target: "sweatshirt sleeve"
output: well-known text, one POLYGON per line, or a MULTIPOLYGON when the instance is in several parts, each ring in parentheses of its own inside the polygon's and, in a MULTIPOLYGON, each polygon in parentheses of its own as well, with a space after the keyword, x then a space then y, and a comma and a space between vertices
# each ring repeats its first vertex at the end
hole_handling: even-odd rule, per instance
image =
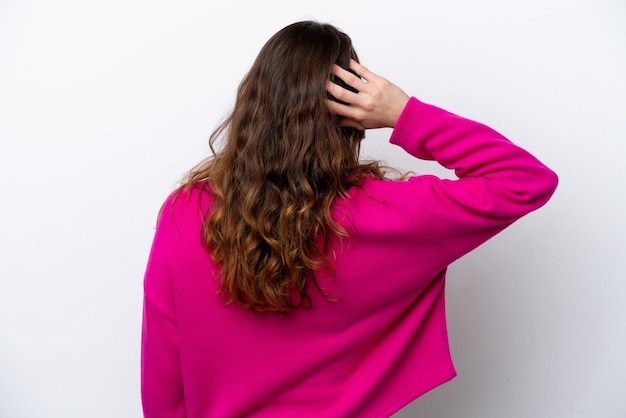
POLYGON ((487 126, 461 117, 411 97, 397 122, 389 142, 399 146, 415 157, 427 160, 434 160, 448 169, 453 169, 458 179, 454 180, 440 179, 431 175, 413 177, 408 181, 413 183, 432 227, 457 258, 470 251, 524 215, 544 205, 555 191, 558 181, 556 174, 530 154, 487 126))
POLYGON ((167 417, 185 417, 185 411, 175 308, 167 251, 171 233, 171 200, 167 199, 160 214, 144 278, 144 299, 141 353, 141 391, 144 416, 148 418, 167 417))

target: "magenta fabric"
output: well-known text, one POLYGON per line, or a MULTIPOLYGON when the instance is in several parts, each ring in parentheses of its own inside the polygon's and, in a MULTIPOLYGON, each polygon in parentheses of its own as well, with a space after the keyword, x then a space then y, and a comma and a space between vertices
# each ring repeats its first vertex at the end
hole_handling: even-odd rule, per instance
POLYGON ((411 98, 397 123, 390 140, 417 158, 434 160, 456 172, 458 180, 443 180, 431 175, 416 176, 404 181, 365 179, 347 197, 336 202, 333 215, 349 232, 349 238, 333 239, 335 279, 323 271, 315 274, 331 300, 310 289, 313 308, 296 310, 285 316, 250 312, 237 305, 227 305, 217 294, 220 271, 201 244, 201 221, 210 200, 209 188, 201 185, 166 200, 160 217, 146 271, 142 345, 142 395, 145 417, 388 417, 417 397, 456 376, 449 350, 445 319, 444 286, 447 266, 526 214, 545 204, 557 187, 557 176, 537 159, 490 128, 411 98))

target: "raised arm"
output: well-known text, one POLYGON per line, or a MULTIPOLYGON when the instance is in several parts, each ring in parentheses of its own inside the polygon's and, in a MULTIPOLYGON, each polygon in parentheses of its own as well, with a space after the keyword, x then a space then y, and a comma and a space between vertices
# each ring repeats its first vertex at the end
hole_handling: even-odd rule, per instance
POLYGON ((332 73, 360 92, 354 93, 330 82, 327 91, 346 105, 329 100, 328 105, 331 111, 343 117, 342 125, 361 128, 395 127, 389 142, 400 146, 413 156, 428 160, 435 160, 444 167, 455 170, 458 180, 443 180, 434 176, 423 175, 409 179, 432 226, 454 254, 459 257, 482 243, 522 216, 540 207, 546 203, 556 188, 558 180, 556 174, 528 152, 516 145, 494 130, 483 124, 467 119, 407 96, 401 89, 353 61, 351 68, 358 76, 336 66, 332 73))

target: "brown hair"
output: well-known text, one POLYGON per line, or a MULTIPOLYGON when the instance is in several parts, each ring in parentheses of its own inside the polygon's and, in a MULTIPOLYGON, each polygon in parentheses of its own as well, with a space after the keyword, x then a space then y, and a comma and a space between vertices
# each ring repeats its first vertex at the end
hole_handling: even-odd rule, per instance
POLYGON ((230 302, 235 301, 252 310, 285 313, 292 308, 311 305, 307 290, 309 282, 323 295, 312 273, 316 269, 332 269, 327 256, 331 234, 346 237, 346 232, 331 216, 331 209, 336 198, 346 196, 348 189, 366 175, 384 178, 377 163, 359 163, 359 146, 365 131, 339 126, 339 117, 330 113, 325 102, 328 97, 324 85, 331 77, 333 63, 347 69, 351 58, 358 60, 349 37, 331 25, 307 21, 292 24, 279 31, 266 43, 238 89, 234 110, 214 132, 209 141, 213 156, 192 169, 182 187, 188 187, 202 182, 213 197, 203 225, 203 239, 214 261, 222 266, 220 293, 230 302), (215 151, 215 142, 223 139, 222 149, 215 151))

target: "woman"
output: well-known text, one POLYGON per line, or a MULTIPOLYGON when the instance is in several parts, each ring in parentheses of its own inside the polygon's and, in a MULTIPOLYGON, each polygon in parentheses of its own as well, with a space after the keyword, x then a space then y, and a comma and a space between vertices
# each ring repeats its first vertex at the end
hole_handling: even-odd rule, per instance
POLYGON ((526 214, 545 204, 557 186, 557 176, 537 159, 490 128, 409 97, 398 87, 360 65, 348 36, 329 25, 303 21, 284 28, 268 41, 240 86, 232 114, 211 138, 211 144, 223 139, 223 148, 191 171, 184 184, 163 205, 146 273, 142 351, 142 394, 146 417, 341 417, 389 416, 427 391, 455 377, 448 346, 444 314, 444 286, 446 267, 526 214), (377 163, 359 163, 359 145, 367 128, 394 127, 390 141, 417 158, 433 160, 455 171, 458 181, 443 180, 433 176, 417 176, 402 180, 388 180, 377 163))

